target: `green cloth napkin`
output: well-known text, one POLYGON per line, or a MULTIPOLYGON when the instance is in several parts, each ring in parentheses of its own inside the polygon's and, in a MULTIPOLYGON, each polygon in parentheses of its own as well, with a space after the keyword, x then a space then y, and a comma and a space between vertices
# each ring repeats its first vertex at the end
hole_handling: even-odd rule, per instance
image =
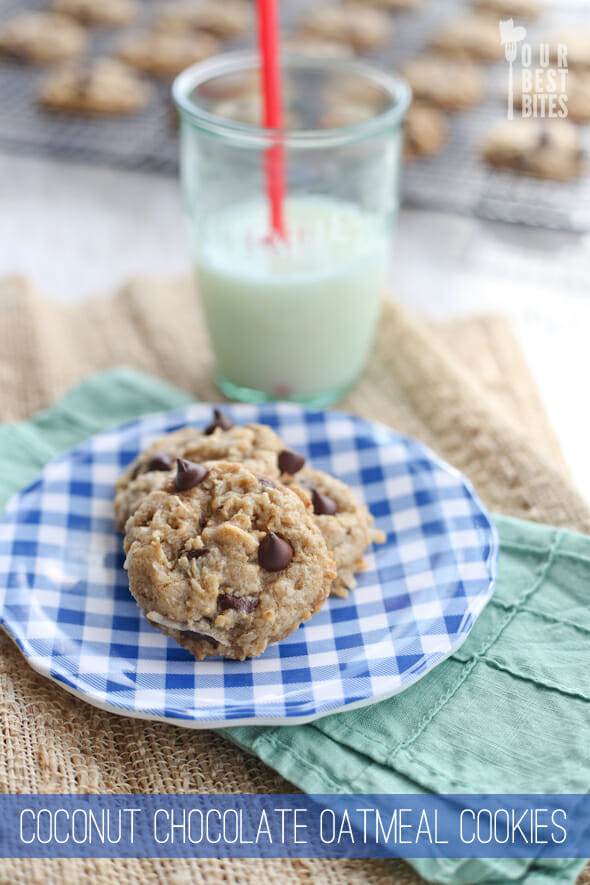
MULTIPOLYGON (((586 793, 590 785, 590 537, 496 515, 501 544, 498 581, 494 595, 461 649, 402 694, 364 709, 335 714, 305 726, 225 728, 223 735, 265 762, 303 790, 314 793, 537 793, 586 793)), ((0 426, 0 508, 11 494, 31 481, 51 458, 96 432, 152 411, 177 408, 191 402, 188 396, 160 382, 132 370, 120 369, 91 377, 51 408, 20 424, 0 426)), ((417 860, 409 861, 426 878, 442 883, 522 883, 537 885, 573 883, 584 861, 480 860, 417 860)))

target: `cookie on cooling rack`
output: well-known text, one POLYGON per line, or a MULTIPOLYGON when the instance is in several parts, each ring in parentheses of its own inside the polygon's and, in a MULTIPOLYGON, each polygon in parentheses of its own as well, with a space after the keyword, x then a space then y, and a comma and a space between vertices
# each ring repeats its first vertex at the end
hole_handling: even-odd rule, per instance
POLYGON ((300 23, 299 34, 315 38, 327 39, 348 45, 360 52, 372 52, 380 49, 387 43, 392 33, 392 24, 388 15, 380 9, 371 7, 361 7, 352 3, 318 6, 310 10, 300 23))
POLYGON ((120 59, 138 70, 157 77, 169 78, 175 76, 187 67, 216 54, 220 48, 220 42, 209 33, 161 33, 149 32, 128 37, 117 47, 117 54, 120 59))
POLYGON ((579 177, 584 167, 584 157, 577 128, 566 120, 539 118, 529 118, 510 121, 503 121, 494 126, 487 134, 482 150, 485 161, 494 166, 509 169, 524 175, 530 175, 542 178, 565 181, 579 177))
POLYGON ((319 116, 317 120, 317 127, 322 129, 339 128, 354 125, 370 119, 375 116, 375 110, 370 105, 350 103, 347 104, 337 103, 325 109, 319 116))
POLYGON ((393 12, 398 11, 402 12, 416 10, 421 4, 422 0, 352 0, 352 2, 356 3, 360 6, 372 6, 384 10, 393 12))
POLYGON ((432 156, 438 153, 447 141, 449 129, 448 121, 444 113, 437 108, 422 103, 413 103, 407 112, 404 123, 404 160, 409 161, 415 158, 432 156))
POLYGON ((3 23, 0 27, 0 56, 24 63, 37 64, 45 64, 72 59, 82 54, 86 48, 88 38, 86 29, 78 22, 69 17, 51 12, 26 12, 3 23))
POLYGON ((474 0, 474 6, 479 12, 496 16, 499 18, 505 17, 528 18, 532 19, 536 18, 540 15, 542 8, 541 0, 474 0))
POLYGON ((302 34, 290 36, 282 40, 281 46, 282 52, 309 57, 324 58, 349 58, 354 55, 354 50, 351 46, 339 41, 326 38, 314 38, 302 34))
POLYGON ((190 4, 186 2, 166 4, 156 22, 156 29, 160 31, 185 33, 189 31, 206 31, 223 40, 239 37, 247 31, 252 21, 252 6, 245 0, 207 0, 203 2, 190 4))
POLYGON ((590 70, 590 29, 582 27, 560 30, 550 41, 550 56, 553 63, 573 69, 590 70))
POLYGON ((503 57, 503 48, 500 42, 498 22, 490 16, 467 14, 447 21, 435 34, 431 41, 431 48, 458 58, 469 58, 477 60, 497 60, 503 57))
MULTIPOLYGON (((563 95, 566 99, 567 115, 570 120, 581 123, 590 122, 590 72, 582 69, 573 69, 565 74, 563 95)), ((533 88, 524 90, 522 77, 515 77, 513 96, 514 108, 522 108, 528 103, 535 115, 540 116, 546 109, 549 102, 556 103, 562 92, 560 79, 558 75, 555 92, 536 92, 534 81, 529 85, 533 88)))
POLYGON ((467 59, 461 60, 434 54, 428 54, 415 57, 402 66, 401 72, 411 86, 414 98, 424 101, 446 110, 459 111, 477 104, 481 101, 484 93, 484 79, 477 65, 467 59))
POLYGON ((69 64, 49 75, 38 95, 39 103, 48 110, 63 113, 101 115, 124 115, 136 113, 145 107, 150 100, 151 88, 131 69, 114 59, 100 58, 87 65, 69 64))
POLYGON ((135 0, 85 0, 54 0, 51 8, 56 12, 71 16, 84 24, 91 26, 120 27, 128 24, 135 19, 139 11, 139 3, 135 0))

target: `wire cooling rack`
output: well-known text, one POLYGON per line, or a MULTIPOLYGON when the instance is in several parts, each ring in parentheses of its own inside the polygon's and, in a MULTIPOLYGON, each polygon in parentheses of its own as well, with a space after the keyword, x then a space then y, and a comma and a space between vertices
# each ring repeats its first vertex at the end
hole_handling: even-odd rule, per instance
MULTIPOLYGON (((492 169, 479 160, 479 147, 489 126, 505 117, 506 62, 485 64, 486 99, 475 108, 451 115, 449 140, 435 157, 411 161, 404 170, 403 195, 406 204, 561 230, 590 231, 590 176, 566 183, 542 180, 492 169)), ((46 69, 8 63, 0 64, 0 149, 172 174, 177 174, 178 139, 173 119, 169 83, 154 82, 154 97, 148 108, 133 116, 108 119, 50 114, 37 107, 36 94, 46 74, 46 69)), ((393 39, 386 50, 373 58, 376 63, 394 68, 421 51, 441 22, 466 10, 466 0, 423 0, 417 11, 395 14, 393 39)), ((526 22, 527 38, 534 45, 573 21, 590 28, 590 12, 579 5, 548 5, 540 21, 526 22)), ((110 54, 121 37, 122 29, 93 33, 90 55, 110 54)), ((24 9, 43 8, 48 0, 0 0, 0 21, 24 9)), ((282 0, 283 21, 288 29, 310 5, 317 5, 311 0, 282 0)), ((157 10, 165 6, 164 0, 142 0, 142 19, 136 27, 148 26, 157 10)), ((590 126, 578 127, 590 164, 590 126)), ((253 32, 241 41, 253 45, 253 32)))

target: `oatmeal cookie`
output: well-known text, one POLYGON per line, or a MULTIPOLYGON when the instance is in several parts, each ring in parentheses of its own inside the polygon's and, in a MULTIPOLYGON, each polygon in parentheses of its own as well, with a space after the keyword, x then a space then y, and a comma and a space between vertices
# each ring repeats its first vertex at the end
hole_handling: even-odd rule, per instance
POLYGON ((467 14, 457 18, 450 20, 443 25, 435 35, 431 42, 431 47, 438 51, 460 58, 469 58, 479 60, 496 60, 503 57, 504 51, 500 41, 498 22, 491 17, 477 14, 467 14))
POLYGON ((538 0, 474 0, 474 6, 478 12, 495 16, 499 18, 507 17, 526 18, 535 19, 541 14, 541 2, 538 0))
POLYGON ((342 481, 324 472, 303 466, 294 476, 283 474, 283 481, 292 488, 298 487, 309 497, 316 522, 322 533, 328 549, 333 556, 337 571, 337 575, 330 589, 331 595, 347 597, 349 589, 353 589, 356 585, 355 573, 365 569, 364 553, 372 543, 383 543, 386 538, 382 531, 375 529, 373 517, 367 507, 361 503, 351 489, 342 481))
POLYGON ((418 8, 421 4, 422 0, 352 0, 352 2, 358 3, 359 6, 373 6, 385 10, 395 12, 400 11, 398 12, 412 11, 418 8))
POLYGON ((449 128, 445 114, 437 108, 422 103, 413 103, 409 109, 404 122, 404 159, 408 161, 414 158, 433 156, 441 150, 447 140, 449 128))
POLYGON ((39 101, 42 106, 49 110, 67 113, 77 113, 101 115, 115 114, 119 115, 135 113, 144 108, 149 101, 151 93, 150 87, 140 79, 136 73, 122 63, 112 59, 104 58, 93 61, 90 66, 68 65, 50 75, 40 90, 39 101))
POLYGON ((536 118, 501 121, 489 131, 483 149, 483 157, 491 165, 510 169, 517 172, 543 178, 566 181, 577 177, 581 174, 584 164, 584 157, 577 128, 566 120, 536 118))
POLYGON ((344 104, 339 103, 327 108, 320 115, 317 121, 317 127, 323 129, 338 128, 357 124, 375 117, 375 109, 369 105, 352 103, 344 104))
POLYGON ((253 473, 277 480, 280 475, 277 459, 278 455, 285 447, 280 438, 266 425, 251 424, 237 427, 217 409, 215 419, 204 431, 193 427, 186 427, 168 434, 156 440, 133 460, 116 483, 115 510, 117 530, 123 531, 127 520, 132 514, 146 494, 167 485, 176 468, 176 459, 180 457, 196 462, 219 460, 241 462, 253 473))
POLYGON ((381 85, 368 79, 350 75, 346 76, 339 75, 330 79, 322 91, 322 100, 328 105, 347 104, 368 105, 372 107, 376 113, 390 105, 390 96, 381 85))
POLYGON ((0 27, 0 56, 21 62, 35 64, 45 64, 72 59, 82 54, 87 46, 87 32, 81 24, 66 16, 50 12, 25 12, 3 23, 0 27))
POLYGON ((204 97, 207 101, 214 102, 240 98, 247 95, 260 93, 261 86, 259 73, 256 69, 251 71, 231 73, 212 78, 198 86, 198 95, 204 97))
MULTIPOLYGON (((566 74, 564 78, 567 114, 569 119, 580 123, 590 122, 590 71, 585 71, 581 69, 573 69, 566 74)), ((534 81, 531 85, 532 89, 523 90, 523 82, 521 77, 516 77, 514 86, 513 99, 515 108, 522 108, 525 103, 525 98, 535 108, 538 117, 543 114, 550 101, 557 102, 561 92, 561 78, 556 79, 554 92, 535 92, 534 81)))
POLYGON ((220 48, 219 40, 207 33, 194 34, 178 33, 159 33, 150 32, 126 38, 118 47, 117 54, 120 59, 135 68, 153 76, 167 78, 175 76, 187 67, 216 54, 220 48))
POLYGON ((550 54, 551 60, 554 64, 559 63, 564 64, 570 69, 590 70, 590 29, 582 27, 562 30, 550 42, 550 54))
MULTIPOLYGON (((211 113, 221 118, 251 126, 259 127, 263 126, 263 101, 260 92, 218 102, 212 105, 211 113)), ((301 122, 299 115, 292 109, 285 107, 283 111, 283 129, 298 129, 301 122)))
POLYGON ((237 37, 243 35, 248 29, 252 20, 252 12, 251 5, 245 0, 206 0, 199 3, 176 3, 166 4, 156 24, 156 30, 168 32, 206 31, 223 40, 237 37))
POLYGON ((477 104, 482 99, 484 90, 484 80, 479 68, 473 63, 467 60, 455 60, 448 57, 433 55, 422 55, 411 60, 401 67, 401 73, 407 80, 411 88, 415 99, 424 101, 446 110, 462 110, 477 104))
POLYGON ((349 3, 319 6, 310 10, 300 24, 299 34, 315 38, 327 39, 349 45, 360 52, 371 52, 382 48, 390 38, 392 31, 392 24, 388 15, 379 9, 369 7, 365 8, 349 3))
POLYGON ((320 58, 349 58, 354 55, 353 47, 341 42, 324 38, 314 38, 303 35, 294 35, 282 40, 281 46, 283 53, 320 58))
POLYGON ((135 19, 139 10, 138 0, 97 0, 58 0, 54 0, 51 8, 56 12, 68 15, 87 25, 92 26, 121 27, 128 24, 135 19))
POLYGON ((332 556, 315 521, 309 499, 286 487, 256 476, 242 464, 224 461, 193 463, 179 459, 176 474, 163 489, 146 496, 127 525, 125 548, 130 591, 150 623, 188 649, 199 660, 215 654, 240 660, 261 655, 269 644, 286 637, 320 608, 336 575, 332 556))

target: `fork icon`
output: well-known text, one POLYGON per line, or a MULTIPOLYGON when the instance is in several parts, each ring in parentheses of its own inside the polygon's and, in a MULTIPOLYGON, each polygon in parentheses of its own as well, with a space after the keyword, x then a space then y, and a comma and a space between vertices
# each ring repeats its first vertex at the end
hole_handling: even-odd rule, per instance
POLYGON ((525 38, 526 34, 526 29, 521 26, 515 26, 512 18, 504 21, 499 21, 500 37, 500 42, 504 47, 505 53, 505 57, 509 64, 509 74, 507 108, 507 116, 508 120, 513 120, 514 112, 513 75, 513 63, 516 59, 517 55, 517 44, 525 38))

